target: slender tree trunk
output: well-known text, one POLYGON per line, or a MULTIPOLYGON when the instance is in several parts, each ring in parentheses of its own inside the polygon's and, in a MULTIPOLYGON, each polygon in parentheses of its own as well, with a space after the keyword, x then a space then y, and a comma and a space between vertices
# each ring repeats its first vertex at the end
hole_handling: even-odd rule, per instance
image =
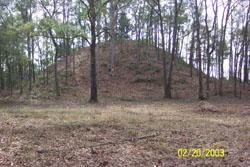
POLYGON ((111 51, 112 49, 111 58, 111 75, 114 76, 115 63, 116 51, 116 34, 115 30, 116 20, 116 7, 114 3, 116 3, 112 1, 111 6, 110 12, 111 18, 111 51))
MULTIPOLYGON (((183 46, 185 37, 184 35, 181 41, 181 45, 179 53, 179 55, 182 59, 182 54, 183 46)), ((183 55, 183 57, 184 57, 184 56, 183 55)))
POLYGON ((235 48, 234 64, 234 97, 237 97, 237 74, 238 68, 237 67, 239 56, 239 55, 241 51, 238 53, 237 52, 238 48, 235 48))
POLYGON ((167 95, 167 87, 166 72, 166 59, 165 44, 164 33, 163 20, 162 16, 161 7, 160 0, 158 0, 157 4, 158 6, 159 15, 160 23, 161 31, 162 45, 163 63, 162 61, 163 69, 163 73, 164 89, 164 96, 166 99, 167 95))
POLYGON ((43 59, 41 57, 41 62, 40 60, 41 64, 41 68, 43 77, 43 84, 45 87, 46 83, 46 66, 43 59))
POLYGON ((58 47, 56 47, 56 51, 54 59, 54 70, 55 80, 56 94, 58 98, 60 95, 60 91, 58 78, 57 71, 57 63, 58 51, 59 51, 58 47))
POLYGON ((9 80, 8 86, 9 84, 8 88, 10 88, 10 95, 13 95, 13 88, 12 73, 12 69, 11 60, 7 60, 7 65, 6 63, 8 70, 8 82, 9 80))
POLYGON ((177 36, 178 24, 178 17, 179 11, 181 7, 183 0, 181 0, 180 5, 179 3, 179 7, 177 1, 178 0, 175 0, 175 8, 174 23, 173 40, 172 51, 170 63, 170 66, 168 78, 167 87, 165 89, 165 97, 168 98, 172 98, 172 94, 171 89, 172 91, 172 77, 173 69, 175 58, 176 48, 177 42, 176 40, 177 36))
POLYGON ((197 36, 197 49, 198 53, 199 65, 199 93, 198 97, 201 101, 202 100, 204 99, 203 94, 202 78, 202 69, 201 50, 200 45, 201 47, 200 36, 200 27, 199 14, 197 0, 195 0, 195 10, 196 20, 197 36))
MULTIPOLYGON (((66 67, 65 72, 66 82, 66 86, 68 83, 68 53, 69 55, 67 46, 66 47, 65 50, 66 48, 65 59, 65 65, 66 67)), ((67 45, 67 41, 66 44, 67 45)))
MULTIPOLYGON (((101 62, 100 58, 101 54, 100 56, 100 51, 101 39, 99 35, 97 38, 97 77, 100 73, 100 60, 101 62)), ((100 20, 100 16, 97 16, 97 27, 96 28, 97 34, 99 34, 101 30, 100 20)), ((97 81, 98 83, 98 80, 97 81)))
MULTIPOLYGON (((214 10, 215 15, 214 18, 213 22, 213 26, 211 30, 209 30, 208 21, 208 15, 207 0, 205 0, 205 4, 206 12, 205 16, 206 30, 206 35, 207 39, 206 37, 207 43, 206 49, 207 61, 207 69, 206 84, 207 88, 206 86, 206 98, 209 99, 210 93, 210 73, 211 59, 211 55, 215 49, 216 35, 216 33, 217 29, 215 27, 217 19, 217 10, 218 8, 217 3, 216 1, 216 6, 214 10), (214 35, 213 47, 211 51, 210 50, 210 35, 214 28, 215 28, 214 35)), ((213 7, 214 9, 214 4, 213 7)))
MULTIPOLYGON (((193 64, 194 50, 195 38, 195 34, 194 36, 195 32, 193 27, 192 34, 191 44, 190 53, 189 61, 190 73, 190 77, 194 76, 193 75, 193 64)), ((194 22, 193 25, 194 27, 194 22)))
MULTIPOLYGON (((218 88, 217 77, 219 80, 220 76, 220 72, 219 67, 220 69, 219 62, 219 56, 218 49, 216 49, 216 52, 215 56, 216 54, 215 59, 215 72, 214 87, 214 95, 218 95, 218 88)), ((217 41, 216 44, 217 46, 217 41)))
POLYGON ((0 91, 1 93, 3 83, 2 80, 3 76, 2 65, 2 59, 1 61, 2 56, 0 52, 0 91))
POLYGON ((74 49, 75 51, 75 47, 74 38, 73 40, 73 76, 75 76, 75 52, 74 49))
POLYGON ((248 25, 250 20, 249 19, 250 7, 250 3, 249 1, 249 5, 247 13, 245 28, 244 33, 244 40, 243 38, 245 45, 245 54, 244 58, 245 56, 244 71, 244 86, 246 82, 247 84, 248 82, 248 78, 249 80, 248 75, 248 57, 249 43, 247 37, 248 39, 248 25))
POLYGON ((238 76, 239 80, 239 92, 240 90, 239 95, 239 99, 241 99, 242 93, 242 70, 244 55, 244 47, 243 47, 241 56, 239 64, 238 76))
MULTIPOLYGON (((234 72, 234 97, 237 97, 237 72, 234 72)), ((234 69, 237 70, 237 63, 234 69)))
MULTIPOLYGON (((159 39, 160 35, 160 31, 159 28, 160 30, 159 26, 158 28, 157 31, 158 29, 157 35, 158 33, 157 37, 158 35, 157 42, 158 46, 157 47, 157 57, 159 61, 160 59, 160 37, 159 39)), ((158 21, 157 21, 158 23, 160 22, 158 21)))
POLYGON ((137 27, 137 31, 136 29, 137 33, 137 45, 138 43, 137 48, 137 67, 139 68, 141 61, 141 5, 139 8, 139 14, 137 24, 138 24, 137 27))
POLYGON ((234 76, 233 75, 233 17, 231 14, 231 25, 230 40, 230 48, 229 63, 229 80, 232 80, 234 76))
POLYGON ((23 93, 23 68, 20 62, 19 67, 19 73, 20 77, 19 75, 20 79, 20 95, 24 94, 23 93))
MULTIPOLYGON (((27 35, 27 43, 28 47, 27 48, 28 52, 29 66, 29 91, 33 90, 32 89, 32 77, 33 73, 32 75, 33 69, 33 45, 30 32, 27 35)), ((32 5, 32 0, 30 0, 29 13, 27 10, 27 13, 28 21, 32 21, 32 10, 31 3, 32 5)))
POLYGON ((3 73, 4 75, 3 71, 2 64, 2 59, 1 58, 2 58, 0 54, 0 90, 0 91, 4 89, 5 86, 4 81, 5 83, 4 78, 3 73))
POLYGON ((32 75, 33 83, 35 83, 35 76, 36 78, 35 73, 35 69, 34 58, 35 52, 34 39, 32 39, 31 43, 32 41, 32 75))
POLYGON ((94 1, 91 1, 90 4, 90 12, 91 32, 91 44, 90 48, 91 54, 91 63, 90 61, 91 69, 91 96, 89 102, 93 102, 94 103, 98 102, 97 94, 97 90, 96 73, 96 55, 95 51, 96 45, 96 17, 94 1))
POLYGON ((220 80, 219 95, 222 96, 223 94, 223 87, 224 71, 224 54, 225 50, 224 48, 225 44, 225 40, 227 25, 228 20, 230 15, 231 1, 232 0, 228 0, 227 5, 227 10, 225 24, 223 27, 224 14, 226 7, 223 12, 223 16, 221 24, 223 28, 222 27, 222 31, 220 43, 220 56, 218 57, 221 57, 220 68, 221 72, 220 70, 220 80))
POLYGON ((28 33, 27 36, 27 46, 28 58, 29 62, 28 60, 29 75, 28 74, 29 78, 29 91, 33 90, 32 89, 32 64, 31 55, 30 42, 31 44, 30 39, 30 33, 28 33))
MULTIPOLYGON (((48 68, 49 64, 48 55, 48 50, 46 50, 46 85, 48 85, 49 81, 49 72, 48 68)), ((47 47, 47 49, 48 49, 48 48, 47 47)))
POLYGON ((59 50, 59 47, 54 37, 51 29, 50 28, 49 32, 55 48, 56 50, 54 60, 54 72, 55 82, 56 96, 59 97, 60 95, 60 91, 58 78, 57 69, 57 62, 59 50))
POLYGON ((157 49, 158 35, 157 37, 158 31, 158 25, 156 22, 154 25, 154 45, 155 49, 157 49))
POLYGON ((168 44, 168 54, 171 54, 171 46, 172 42, 171 38, 172 30, 172 25, 170 22, 169 26, 168 39, 169 39, 168 44))
MULTIPOLYGON (((68 80, 68 55, 66 46, 67 44, 66 39, 63 39, 63 46, 62 50, 63 54, 62 52, 63 57, 65 57, 65 80, 66 78, 65 82, 67 86, 68 80)), ((63 1, 63 24, 65 25, 67 21, 66 18, 66 12, 65 1, 63 1)), ((67 34, 64 33, 64 38, 67 37, 67 34)))
POLYGON ((244 48, 243 46, 241 57, 240 55, 239 67, 238 74, 239 82, 242 83, 242 70, 244 55, 244 48))
MULTIPOLYGON (((104 41, 107 42, 108 40, 108 36, 109 36, 106 30, 104 33, 104 41)), ((107 17, 105 15, 104 18, 105 27, 109 26, 108 25, 107 17)))

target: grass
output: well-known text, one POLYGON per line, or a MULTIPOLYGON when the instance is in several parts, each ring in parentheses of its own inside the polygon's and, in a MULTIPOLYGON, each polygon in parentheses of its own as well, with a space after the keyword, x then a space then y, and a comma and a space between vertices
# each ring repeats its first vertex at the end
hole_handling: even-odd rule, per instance
POLYGON ((172 163, 177 166, 186 163, 186 166, 200 166, 206 162, 208 166, 221 166, 229 164, 246 165, 249 161, 249 135, 250 126, 249 119, 250 115, 242 117, 238 105, 221 105, 220 109, 226 111, 222 113, 199 113, 195 112, 196 102, 191 101, 189 102, 176 101, 164 102, 158 102, 142 103, 134 102, 104 105, 93 105, 75 106, 67 107, 63 106, 49 107, 18 107, 0 108, 1 139, 0 150, 4 150, 0 156, 0 166, 7 166, 11 165, 16 166, 47 166, 53 165, 64 166, 73 165, 77 166, 85 162, 85 166, 97 166, 107 161, 108 166, 115 166, 119 164, 131 166, 145 166, 162 165, 172 163), (225 149, 225 158, 179 158, 176 151, 180 148, 206 148, 210 149, 214 148, 225 149), (149 135, 155 133, 160 133, 158 137, 135 141, 98 147, 91 150, 88 146, 93 145, 97 145, 98 143, 119 141, 123 139, 149 135), (230 111, 236 111, 233 115, 230 111))

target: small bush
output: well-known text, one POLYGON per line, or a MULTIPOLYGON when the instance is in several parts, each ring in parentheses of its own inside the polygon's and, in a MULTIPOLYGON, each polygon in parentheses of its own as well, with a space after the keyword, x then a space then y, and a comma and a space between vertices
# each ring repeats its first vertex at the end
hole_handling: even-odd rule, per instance
POLYGON ((35 87, 38 87, 36 88, 40 87, 41 83, 39 82, 35 82, 35 87))
POLYGON ((179 81, 179 83, 183 84, 187 84, 188 83, 185 78, 181 78, 179 81))
POLYGON ((158 73, 161 71, 161 67, 157 65, 155 68, 155 72, 158 73))
POLYGON ((73 72, 68 72, 68 76, 71 77, 73 76, 73 72))

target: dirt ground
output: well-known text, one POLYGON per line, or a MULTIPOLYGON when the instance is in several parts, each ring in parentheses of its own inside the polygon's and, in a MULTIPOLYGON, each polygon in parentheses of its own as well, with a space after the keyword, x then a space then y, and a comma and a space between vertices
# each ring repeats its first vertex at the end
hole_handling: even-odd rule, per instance
POLYGON ((250 166, 250 104, 246 101, 244 102, 237 99, 215 99, 204 102, 199 102, 195 99, 161 100, 154 101, 150 100, 138 100, 127 102, 119 100, 103 101, 96 105, 91 105, 81 101, 77 102, 35 100, 28 103, 8 101, 1 100, 0 107, 0 166, 4 167, 17 166, 30 166, 34 167, 43 166, 53 166, 57 167, 72 166, 80 167, 84 166, 88 167, 109 166, 129 166, 138 167, 142 166, 153 167, 188 166, 195 166, 200 167, 207 166, 228 166, 243 167, 250 166), (224 156, 214 157, 210 156, 196 157, 178 157, 178 149, 215 149, 224 150, 224 156))

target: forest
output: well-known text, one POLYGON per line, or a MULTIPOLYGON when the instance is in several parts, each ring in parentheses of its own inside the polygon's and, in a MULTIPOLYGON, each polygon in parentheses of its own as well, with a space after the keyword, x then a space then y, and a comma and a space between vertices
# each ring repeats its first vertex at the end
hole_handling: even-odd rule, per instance
POLYGON ((250 84, 250 2, 246 0, 98 0, 0 0, 0 166, 132 166, 168 167, 173 166, 250 166, 250 84))

